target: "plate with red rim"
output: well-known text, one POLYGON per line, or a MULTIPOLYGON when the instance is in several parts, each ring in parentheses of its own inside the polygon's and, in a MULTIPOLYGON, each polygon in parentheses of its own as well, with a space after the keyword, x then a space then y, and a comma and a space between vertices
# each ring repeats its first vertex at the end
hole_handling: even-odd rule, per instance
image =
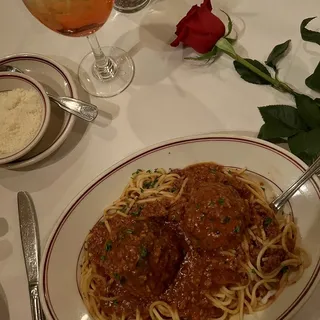
MULTIPOLYGON (((53 95, 62 96, 66 96, 74 98, 78 98, 77 87, 68 70, 53 59, 41 55, 30 53, 19 53, 0 58, 0 65, 11 65, 20 69, 25 74, 38 81, 44 88, 48 92, 53 95)), ((54 103, 51 103, 51 112, 49 125, 44 135, 38 144, 27 154, 21 158, 6 164, 0 167, 8 169, 17 169, 33 165, 46 158, 58 149, 65 141, 71 132, 77 117, 64 111, 54 103)))
MULTIPOLYGON (((55 226, 52 232, 43 254, 40 273, 40 283, 41 301, 47 318, 57 320, 84 320, 91 319, 83 303, 79 292, 77 279, 78 263, 84 240, 92 227, 101 218, 104 208, 118 198, 131 176, 137 169, 172 168, 181 168, 198 162, 214 162, 227 166, 247 169, 256 174, 266 181, 271 194, 278 194, 288 187, 304 173, 307 167, 302 161, 287 151, 270 143, 255 138, 208 134, 197 136, 187 137, 168 141, 147 148, 127 158, 108 169, 87 186, 70 204, 64 211, 55 226)), ((277 300, 267 309, 253 315, 246 315, 244 319, 282 320, 291 318, 307 300, 318 283, 320 275, 320 232, 320 181, 315 177, 303 185, 300 189, 291 199, 290 206, 301 235, 301 246, 307 250, 311 258, 311 265, 305 270, 301 279, 296 283, 285 289, 277 300)))

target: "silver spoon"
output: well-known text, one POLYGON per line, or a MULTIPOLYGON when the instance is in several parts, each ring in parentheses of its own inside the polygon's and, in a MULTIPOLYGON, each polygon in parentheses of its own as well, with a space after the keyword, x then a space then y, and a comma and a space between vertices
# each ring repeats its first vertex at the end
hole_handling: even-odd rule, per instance
POLYGON ((270 207, 276 211, 279 211, 290 198, 299 190, 301 186, 307 182, 314 175, 315 175, 320 168, 320 156, 299 179, 294 183, 284 192, 270 203, 270 207))
MULTIPOLYGON (((56 103, 60 107, 64 110, 86 121, 91 122, 97 117, 98 113, 98 108, 94 105, 81 100, 68 97, 57 97, 53 96, 47 92, 46 92, 50 100, 56 103)), ((18 68, 8 65, 0 65, 0 72, 12 72, 23 73, 23 71, 18 68)))

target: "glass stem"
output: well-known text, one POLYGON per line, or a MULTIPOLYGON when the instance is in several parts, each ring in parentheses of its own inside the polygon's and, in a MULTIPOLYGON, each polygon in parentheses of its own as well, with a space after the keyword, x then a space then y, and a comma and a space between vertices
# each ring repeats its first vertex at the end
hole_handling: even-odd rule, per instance
POLYGON ((95 62, 92 68, 93 75, 97 78, 102 81, 108 80, 114 77, 116 73, 117 69, 117 66, 115 62, 111 58, 106 56, 103 52, 97 38, 95 33, 88 35, 87 37, 93 52, 95 58, 95 62))

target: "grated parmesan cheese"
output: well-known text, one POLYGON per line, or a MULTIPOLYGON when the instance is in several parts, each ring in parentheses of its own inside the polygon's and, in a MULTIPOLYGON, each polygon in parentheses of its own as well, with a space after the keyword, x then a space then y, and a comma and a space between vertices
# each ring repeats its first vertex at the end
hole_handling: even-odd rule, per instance
POLYGON ((11 91, 0 92, 0 157, 4 157, 18 152, 28 145, 32 141, 39 131, 42 121, 43 112, 44 112, 39 95, 35 90, 28 90, 19 88, 11 91))

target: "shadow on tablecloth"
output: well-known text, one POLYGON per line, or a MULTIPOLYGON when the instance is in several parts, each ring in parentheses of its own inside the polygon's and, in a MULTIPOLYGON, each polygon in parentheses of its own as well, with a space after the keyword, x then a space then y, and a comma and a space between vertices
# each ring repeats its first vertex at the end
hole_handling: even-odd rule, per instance
POLYGON ((0 283, 0 310, 1 320, 10 320, 9 310, 8 305, 7 298, 3 288, 0 283))

